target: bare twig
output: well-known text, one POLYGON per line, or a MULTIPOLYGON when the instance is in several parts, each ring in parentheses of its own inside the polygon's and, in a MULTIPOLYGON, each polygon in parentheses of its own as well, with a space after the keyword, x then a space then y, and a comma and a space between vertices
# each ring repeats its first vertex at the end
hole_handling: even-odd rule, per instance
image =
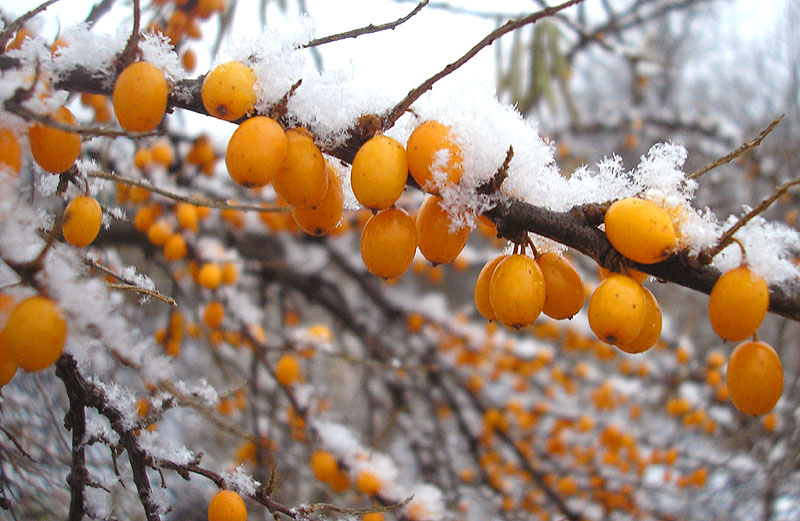
POLYGON ((136 285, 123 283, 106 283, 108 288, 141 293, 156 298, 172 306, 176 307, 177 303, 175 300, 160 293, 158 291, 145 288, 136 285))
POLYGON ((59 0, 47 0, 47 1, 24 14, 8 25, 2 33, 0 33, 0 49, 5 49, 6 45, 11 38, 11 36, 25 24, 29 20, 41 12, 47 9, 51 5, 59 0))
POLYGON ((11 432, 0 424, 0 429, 11 441, 20 452, 24 456, 32 462, 36 463, 36 461, 24 448, 21 444, 11 432))
POLYGON ((140 0, 133 0, 133 25, 131 33, 126 45, 117 62, 118 70, 121 70, 135 59, 135 52, 138 45, 140 34, 140 21, 141 15, 140 4, 140 0))
POLYGON ((705 174, 711 170, 729 162, 739 157, 751 149, 759 146, 764 138, 780 123, 784 116, 783 114, 777 118, 754 139, 743 144, 735 150, 692 173, 686 176, 687 179, 695 179, 705 174))
POLYGON ((108 128, 108 127, 85 125, 74 125, 58 121, 47 115, 38 114, 21 105, 13 102, 13 98, 4 102, 4 108, 8 111, 29 121, 32 120, 57 129, 82 135, 87 136, 124 137, 128 137, 133 139, 158 135, 163 135, 163 131, 159 130, 148 132, 130 132, 125 130, 108 128))
POLYGON ((429 0, 422 0, 408 15, 389 23, 378 25, 369 24, 368 26, 313 40, 305 44, 303 47, 306 48, 314 47, 333 42, 350 38, 354 38, 362 35, 374 33, 386 30, 392 30, 411 18, 424 8, 429 2, 429 0))

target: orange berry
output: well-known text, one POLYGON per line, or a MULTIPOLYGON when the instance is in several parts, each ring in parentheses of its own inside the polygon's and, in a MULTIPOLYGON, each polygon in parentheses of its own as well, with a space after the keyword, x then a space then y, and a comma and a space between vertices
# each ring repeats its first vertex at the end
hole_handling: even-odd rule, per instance
POLYGON ((232 135, 228 144, 225 159, 229 174, 234 181, 248 188, 261 187, 269 183, 282 166, 286 157, 288 144, 286 134, 281 126, 274 120, 265 116, 255 116, 242 123, 232 135))
MULTIPOLYGON (((55 174, 59 174, 69 169, 79 156, 81 147, 81 139, 79 134, 62 130, 39 123, 36 123, 29 128, 29 141, 31 152, 36 163, 45 170, 55 174)), ((50 117, 58 122, 71 125, 76 125, 77 121, 71 112, 65 107, 61 107, 50 117)))
POLYGON ((85 247, 92 243, 98 234, 102 223, 102 211, 99 203, 92 196, 80 196, 74 198, 67 206, 63 214, 62 231, 65 240, 72 245, 79 247, 85 247))
POLYGON ((617 345, 621 350, 631 354, 644 352, 653 347, 660 337, 662 325, 662 315, 660 307, 653 294, 647 288, 641 287, 645 300, 646 316, 642 327, 637 335, 629 342, 617 345))
POLYGON ((396 277, 404 273, 412 263, 416 250, 416 229, 414 221, 405 210, 393 207, 384 209, 372 216, 365 225, 361 235, 361 253, 363 261, 369 272, 375 275, 386 279, 396 277))
POLYGON ((54 364, 61 354, 67 337, 67 322, 63 317, 56 303, 50 299, 42 296, 33 296, 23 300, 11 311, 3 331, 4 347, 13 361, 21 368, 27 371, 38 371, 46 368, 54 364))
POLYGON ((641 286, 629 276, 614 274, 602 281, 595 290, 590 299, 588 309, 588 318, 590 326, 597 337, 610 344, 626 344, 634 339, 643 326, 647 315, 647 310, 644 293, 641 286))
POLYGON ((191 164, 198 166, 204 166, 209 164, 213 164, 216 160, 216 154, 209 138, 205 135, 201 135, 195 140, 186 156, 186 160, 191 164))
POLYGON ((356 479, 356 488, 364 494, 372 496, 378 494, 381 488, 381 480, 375 473, 369 470, 362 470, 358 475, 356 479))
POLYGON ((256 101, 255 87, 256 77, 252 69, 243 63, 237 62, 227 62, 216 66, 205 76, 201 89, 201 96, 204 106, 210 115, 228 121, 234 121, 244 116, 251 111, 256 101))
POLYGON ((221 283, 226 285, 230 285, 235 284, 238 278, 238 268, 235 262, 225 262, 221 268, 221 283))
POLYGON ((764 428, 767 432, 774 432, 777 425, 777 416, 773 411, 763 416, 762 420, 762 424, 764 428))
POLYGON ((498 320, 507 327, 519 329, 533 323, 540 313, 545 301, 545 283, 542 272, 536 262, 531 258, 522 254, 514 254, 507 257, 499 262, 492 275, 489 286, 489 294, 491 306, 498 320))
POLYGON ((149 148, 138 148, 134 154, 134 164, 139 170, 144 170, 150 166, 153 162, 153 155, 149 148))
POLYGON ((286 131, 287 149, 285 161, 277 171, 273 180, 273 186, 277 194, 290 205, 295 207, 308 208, 320 202, 326 193, 328 180, 325 162, 321 152, 314 142, 311 133, 302 127, 286 131))
POLYGON ((374 210, 387 208, 393 205, 399 198, 405 188, 408 172, 406 152, 402 145, 393 138, 380 134, 370 139, 360 147, 352 163, 351 176, 351 185, 356 199, 365 207, 374 210))
POLYGON ((315 477, 322 482, 330 482, 335 476, 338 471, 338 464, 334 456, 329 452, 321 450, 313 452, 310 459, 310 464, 315 477))
POLYGON ((172 227, 166 219, 162 218, 157 220, 148 228, 147 232, 148 240, 153 244, 157 246, 162 246, 165 244, 172 234, 172 227))
POLYGON ((627 198, 617 201, 610 206, 605 215, 605 231, 610 242, 622 255, 636 262, 644 264, 652 264, 666 259, 675 248, 677 238, 674 227, 668 213, 651 201, 634 198, 627 198))
POLYGON ((536 261, 543 274, 546 289, 544 305, 542 311, 548 316, 555 319, 569 319, 581 310, 584 300, 584 287, 581 277, 570 262, 561 254, 554 252, 547 252, 539 256, 536 261))
POLYGON ((467 226, 451 232, 450 227, 452 223, 449 215, 441 206, 442 199, 434 195, 427 195, 416 216, 417 239, 420 252, 433 264, 442 264, 450 262, 459 254, 466 244, 470 231, 467 226))
POLYGON ((325 235, 334 229, 341 219, 343 211, 343 193, 340 180, 334 169, 329 165, 326 166, 328 185, 325 195, 320 202, 309 208, 292 208, 291 213, 294 220, 303 231, 311 235, 325 235))
POLYGON ((772 410, 782 393, 783 385, 783 371, 780 359, 774 349, 769 345, 760 341, 748 341, 740 344, 733 350, 728 361, 726 380, 730 398, 736 408, 748 415, 756 416, 764 414, 772 410))
POLYGON ((484 317, 489 320, 496 320, 496 316, 491 306, 489 291, 490 282, 495 269, 499 263, 507 257, 507 255, 499 255, 486 263, 480 272, 476 280, 474 294, 474 298, 477 310, 484 317))
POLYGON ((197 231, 198 225, 198 218, 197 207, 189 203, 181 202, 176 205, 174 212, 176 216, 179 226, 193 231, 197 231))
POLYGON ((157 128, 165 113, 169 92, 169 86, 163 72, 153 64, 146 62, 136 62, 127 66, 117 78, 113 89, 112 100, 115 115, 122 128, 131 132, 148 132, 157 128))
POLYGON ((299 363, 296 357, 291 354, 286 354, 279 359, 275 367, 275 376, 277 381, 284 386, 288 386, 295 382, 299 377, 299 363))
POLYGON ((246 521, 247 517, 247 511, 245 503, 239 494, 230 490, 222 490, 215 495, 210 502, 208 508, 208 521, 246 521))
POLYGON ((209 328, 214 329, 218 328, 221 325, 225 315, 225 309, 221 302, 213 301, 207 304, 203 313, 203 321, 209 328))
POLYGON ((166 259, 170 261, 176 261, 184 258, 187 254, 187 248, 186 241, 180 233, 174 233, 168 238, 163 247, 163 252, 166 259))
POLYGON ((17 364, 11 356, 5 342, 5 334, 4 330, 0 330, 0 387, 9 383, 15 375, 17 370, 17 364))
POLYGON ((22 159, 22 151, 16 135, 9 129, 2 128, 0 131, 0 165, 6 166, 14 173, 18 174, 21 169, 22 159))
POLYGON ((462 173, 462 154, 460 149, 452 140, 450 133, 450 128, 436 121, 427 121, 417 126, 409 138, 407 145, 407 160, 410 173, 420 187, 429 192, 435 194, 439 192, 436 186, 434 172, 442 172, 447 183, 459 183, 462 173))
POLYGON ((165 139, 161 139, 152 145, 151 152, 154 162, 161 164, 165 168, 170 166, 174 161, 174 150, 169 141, 165 139))
POLYGON ((195 52, 191 49, 187 49, 181 57, 181 61, 184 69, 188 72, 192 72, 195 68, 197 63, 197 56, 195 52))
POLYGON ((763 320, 769 305, 769 289, 765 280, 754 273, 746 266, 740 266, 723 274, 714 285, 709 298, 708 315, 713 329, 723 339, 733 341, 741 341, 753 335, 763 320))
POLYGON ((372 512, 370 513, 364 514, 362 518, 362 521, 385 521, 385 518, 382 512, 372 512))
POLYGON ((341 493, 347 490, 350 486, 350 479, 348 475, 343 469, 338 469, 334 476, 330 479, 329 484, 332 490, 336 493, 341 493))
POLYGON ((212 290, 216 289, 219 285, 221 283, 222 273, 220 266, 214 263, 205 263, 200 269, 198 273, 198 282, 201 286, 206 287, 212 290))
POLYGON ((142 206, 137 212, 134 219, 134 225, 137 230, 143 233, 147 232, 154 222, 159 213, 160 209, 156 204, 152 206, 142 206))

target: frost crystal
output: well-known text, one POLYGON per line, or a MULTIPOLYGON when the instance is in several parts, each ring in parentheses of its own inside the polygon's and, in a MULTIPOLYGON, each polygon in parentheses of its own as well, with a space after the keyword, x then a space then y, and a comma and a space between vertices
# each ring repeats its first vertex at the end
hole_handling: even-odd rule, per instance
POLYGON ((254 495, 261 483, 254 479, 243 470, 243 466, 239 465, 232 473, 226 473, 222 476, 227 487, 237 492, 241 495, 250 496, 254 495))

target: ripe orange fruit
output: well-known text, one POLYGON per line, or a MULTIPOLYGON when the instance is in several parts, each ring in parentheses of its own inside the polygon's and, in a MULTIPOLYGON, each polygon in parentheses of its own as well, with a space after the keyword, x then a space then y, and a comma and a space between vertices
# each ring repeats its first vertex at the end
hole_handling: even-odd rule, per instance
MULTIPOLYGON (((35 123, 30 128, 28 133, 31 152, 35 161, 40 167, 49 172, 59 174, 69 169, 79 156, 81 147, 81 139, 79 134, 62 130, 39 123, 35 123)), ((77 120, 66 107, 60 107, 51 117, 56 121, 71 125, 77 125, 77 120)))
POLYGON ((287 151, 285 160, 274 176, 273 186, 277 194, 284 200, 292 206, 304 208, 310 207, 320 202, 326 193, 328 181, 325 162, 321 152, 314 142, 311 133, 303 128, 296 128, 286 131, 287 143, 287 151))
POLYGON ((370 273, 386 279, 396 277, 404 273, 411 264, 414 258, 416 250, 416 229, 414 221, 405 210, 393 207, 384 209, 369 218, 363 230, 361 236, 361 254, 365 265, 370 273))
POLYGON ((646 315, 644 323, 638 334, 633 339, 626 343, 616 345, 619 349, 631 354, 644 352, 654 346, 660 337, 662 325, 662 316, 659 304, 652 293, 647 288, 641 287, 645 298, 646 315))
POLYGON ((629 276, 614 274, 604 280, 599 284, 590 298, 588 310, 588 318, 590 326, 596 336, 607 343, 616 345, 626 344, 634 339, 644 325, 647 312, 644 293, 641 286, 629 276))
POLYGON ((222 265, 221 270, 221 283, 226 285, 230 285, 235 284, 238 279, 239 274, 237 264, 234 262, 227 262, 222 265))
POLYGON ((222 303, 218 301, 212 301, 207 304, 203 313, 203 321, 209 328, 214 329, 218 328, 221 325, 225 315, 225 309, 222 303))
POLYGON ((237 62, 227 62, 216 66, 205 76, 201 89, 201 96, 204 106, 210 115, 228 121, 234 121, 244 116, 251 111, 256 101, 255 86, 256 78, 252 69, 243 63, 237 62))
POLYGON ((122 128, 131 132, 148 132, 157 128, 165 113, 169 94, 169 86, 163 72, 153 64, 146 62, 137 62, 129 65, 118 76, 113 89, 112 100, 115 115, 122 128))
POLYGON ((467 226, 451 232, 451 220, 448 214, 441 206, 441 198, 434 195, 427 195, 417 214, 416 221, 418 247, 423 256, 434 264, 442 264, 450 262, 461 252, 467 241, 470 231, 467 226))
POLYGON ((215 263, 205 263, 200 269, 198 273, 198 283, 202 286, 213 290, 217 288, 221 282, 222 276, 222 271, 219 265, 215 263))
POLYGON ((754 273, 746 266, 741 266, 722 274, 713 287, 709 299, 708 316, 713 329, 723 339, 733 341, 741 341, 753 335, 760 325, 764 318, 769 305, 769 289, 765 280, 754 273))
POLYGON ((343 193, 340 180, 336 172, 331 166, 326 166, 328 186, 324 197, 320 202, 309 208, 292 208, 291 213, 294 220, 303 231, 311 235, 325 235, 334 229, 341 219, 343 211, 343 193))
POLYGON ((255 116, 242 123, 233 134, 230 139, 227 147, 225 161, 231 178, 238 183, 249 188, 264 186, 270 182, 283 164, 286 158, 288 145, 286 134, 281 126, 274 120, 265 116, 255 116))
POLYGON ((275 367, 275 376, 277 381, 284 386, 288 386, 295 382, 300 376, 298 359, 293 354, 284 354, 278 361, 275 367))
POLYGON ((99 233, 102 221, 102 211, 99 203, 92 196, 80 196, 72 199, 65 209, 63 216, 62 227, 62 232, 65 240, 72 245, 79 247, 85 247, 92 243, 99 233))
POLYGON ((0 330, 0 387, 1 387, 9 383, 15 375, 17 370, 17 364, 12 358, 5 344, 4 331, 0 330))
POLYGON ((420 187, 431 193, 438 194, 438 190, 434 185, 434 172, 441 172, 447 182, 456 184, 460 181, 462 173, 462 154, 460 149, 452 140, 449 127, 436 121, 426 121, 416 127, 409 138, 407 145, 407 156, 409 171, 420 187))
POLYGON ((174 210, 179 226, 193 231, 197 231, 198 225, 198 216, 197 207, 191 204, 183 202, 181 202, 176 205, 174 210))
POLYGON ((338 464, 334 456, 329 452, 322 450, 318 450, 313 452, 310 459, 310 464, 315 477, 322 482, 330 482, 335 476, 338 471, 338 464))
POLYGON ((353 160, 351 172, 351 185, 356 199, 365 207, 374 210, 390 207, 398 200, 404 190, 408 174, 408 168, 406 152, 402 145, 393 138, 380 134, 373 137, 361 146, 353 160))
POLYGON ((5 348, 13 361, 21 368, 27 371, 38 371, 53 365, 62 353, 67 335, 67 322, 63 317, 56 303, 50 299, 42 296, 34 296, 22 300, 12 311, 3 330, 3 337, 5 348))
POLYGON ((748 341, 740 344, 733 350, 728 361, 726 380, 730 398, 736 408, 746 414, 754 416, 762 415, 772 410, 782 393, 783 385, 783 371, 780 359, 774 349, 763 341, 748 341))
POLYGON ((247 511, 245 503, 239 494, 230 490, 222 490, 215 495, 210 502, 208 508, 208 521, 246 521, 247 517, 247 511))
POLYGON ((14 173, 18 174, 21 169, 22 159, 22 151, 18 140, 14 132, 3 127, 0 131, 0 164, 7 167, 14 173))
POLYGON ((605 231, 610 242, 622 255, 636 262, 647 264, 659 262, 667 258, 675 248, 677 239, 674 227, 668 213, 651 201, 634 198, 626 198, 614 202, 607 211, 605 217, 605 231))
POLYGON ((479 273, 475 283, 474 298, 476 307, 482 316, 489 320, 496 320, 496 316, 491 306, 489 291, 490 282, 495 269, 499 263, 507 257, 507 255, 499 255, 486 263, 479 273))
POLYGON ((148 240, 153 244, 157 246, 163 246, 173 233, 171 224, 164 218, 160 218, 153 223, 148 229, 147 232, 148 240))
POLYGON ((514 254, 507 257, 499 262, 492 275, 489 286, 489 294, 491 306, 499 322, 510 328, 519 328, 527 326, 533 323, 541 312, 545 301, 545 281, 541 270, 533 259, 523 254, 514 254))
POLYGON ((381 490, 381 481, 377 474, 369 470, 361 470, 356 479, 356 488, 363 493, 370 496, 375 495, 381 490))
POLYGON ((561 254, 554 252, 547 252, 539 256, 536 261, 543 274, 546 290, 544 305, 542 311, 548 316, 555 319, 563 319, 570 318, 581 310, 584 300, 584 287, 581 277, 570 262, 561 254))

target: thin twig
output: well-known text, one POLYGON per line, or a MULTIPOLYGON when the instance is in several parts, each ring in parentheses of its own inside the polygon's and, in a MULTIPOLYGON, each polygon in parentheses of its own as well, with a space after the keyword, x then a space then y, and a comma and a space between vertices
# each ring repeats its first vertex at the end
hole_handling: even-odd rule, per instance
POLYGON ((156 298, 174 307, 177 307, 177 302, 173 299, 164 295, 157 291, 141 287, 136 285, 124 283, 113 283, 107 282, 107 288, 115 289, 140 293, 156 298))
POLYGON ((88 171, 87 176, 116 182, 127 185, 140 187, 168 198, 179 202, 183 202, 198 206, 224 210, 267 212, 285 213, 291 210, 284 207, 266 207, 254 205, 242 204, 232 204, 225 201, 213 200, 184 196, 158 187, 146 181, 129 178, 112 173, 100 171, 88 171))
POLYGON ((490 195, 499 190, 508 175, 508 169, 514 154, 513 146, 509 146, 504 161, 493 176, 492 178, 479 185, 476 190, 478 193, 490 195))
POLYGON ((59 0, 49 0, 24 14, 8 25, 8 26, 0 35, 0 49, 5 49, 7 43, 11 38, 11 36, 23 26, 27 21, 46 9, 59 0))
POLYGON ((135 59, 134 54, 139 41, 140 23, 141 14, 140 5, 140 0, 133 0, 133 27, 129 38, 124 49, 117 62, 118 70, 120 70, 126 66, 135 59))
POLYGON ((20 452, 22 454, 33 463, 38 463, 24 448, 21 444, 11 432, 0 424, 0 429, 10 440, 20 452))
POLYGON ((773 203, 790 188, 800 184, 800 178, 787 182, 780 186, 772 195, 765 199, 756 207, 742 217, 734 224, 730 228, 724 232, 715 246, 710 248, 704 249, 700 254, 699 258, 702 263, 706 264, 710 263, 713 258, 734 241, 734 234, 748 222, 758 215, 766 211, 769 207, 773 203))
POLYGON ((164 130, 158 130, 147 132, 131 132, 124 130, 108 128, 108 127, 85 125, 74 125, 58 121, 47 115, 38 114, 21 105, 12 102, 12 100, 7 100, 3 106, 6 110, 26 120, 33 120, 48 126, 61 130, 87 136, 126 137, 133 139, 159 135, 164 135, 164 130))
POLYGON ((346 39, 353 38, 366 34, 376 33, 381 31, 394 29, 411 18, 424 8, 429 2, 429 0, 423 0, 407 15, 392 22, 375 26, 372 24, 364 27, 313 40, 303 45, 303 48, 308 48, 346 39))
POLYGON ((554 7, 550 7, 516 20, 510 20, 503 25, 488 34, 460 58, 443 69, 417 87, 411 90, 404 99, 395 106, 384 119, 384 130, 390 128, 409 108, 422 94, 431 89, 436 82, 453 72, 469 61, 482 50, 504 35, 526 25, 534 23, 541 19, 552 15, 562 10, 582 2, 584 0, 569 0, 554 7))
POLYGON ((751 149, 760 145, 762 141, 780 122, 784 116, 783 114, 777 118, 754 139, 743 144, 735 150, 692 173, 686 176, 687 179, 696 179, 713 169, 729 162, 739 157, 751 149))

